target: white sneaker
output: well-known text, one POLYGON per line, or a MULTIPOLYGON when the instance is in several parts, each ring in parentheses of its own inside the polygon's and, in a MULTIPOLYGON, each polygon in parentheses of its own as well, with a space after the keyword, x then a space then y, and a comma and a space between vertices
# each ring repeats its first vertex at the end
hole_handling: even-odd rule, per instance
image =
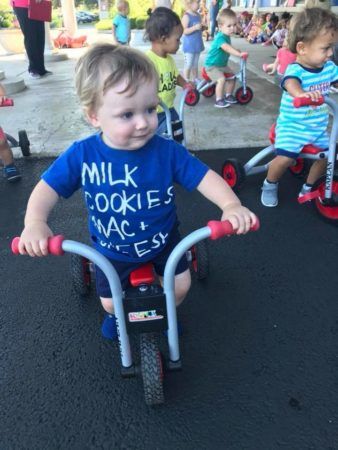
POLYGON ((310 192, 311 192, 312 188, 312 186, 308 186, 305 184, 304 183, 298 195, 298 197, 300 197, 310 192))
POLYGON ((265 179, 262 187, 261 202, 264 206, 269 207, 276 207, 278 204, 278 183, 268 183, 265 179))

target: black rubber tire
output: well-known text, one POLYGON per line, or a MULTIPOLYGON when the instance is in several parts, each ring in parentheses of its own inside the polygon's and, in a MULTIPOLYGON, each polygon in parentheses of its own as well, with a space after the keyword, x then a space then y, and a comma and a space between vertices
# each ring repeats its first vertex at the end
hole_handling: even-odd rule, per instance
POLYGON ((71 270, 72 286, 75 294, 84 297, 89 295, 91 286, 91 275, 89 269, 89 261, 85 258, 81 256, 75 254, 71 254, 71 270))
POLYGON ((244 183, 246 176, 244 168, 242 164, 236 159, 232 158, 225 160, 222 167, 222 171, 221 175, 223 178, 229 185, 233 189, 237 189, 244 183))
POLYGON ((294 176, 298 178, 304 178, 308 173, 310 165, 310 163, 308 159, 301 158, 297 158, 296 163, 296 165, 292 166, 289 167, 289 172, 294 176))
POLYGON ((213 85, 211 86, 204 91, 202 91, 202 95, 207 98, 210 98, 215 95, 215 91, 216 87, 217 86, 213 85))
POLYGON ((200 97, 200 93, 195 89, 192 89, 188 91, 185 98, 185 104, 189 106, 195 106, 199 101, 200 97))
POLYGON ((253 90, 249 87, 247 85, 246 90, 246 94, 244 95, 243 91, 243 87, 238 88, 235 94, 236 100, 237 100, 239 104, 243 105, 247 104, 252 101, 253 95, 254 97, 253 90))
POLYGON ((164 403, 163 382, 163 367, 161 354, 159 350, 157 333, 142 333, 140 336, 140 347, 141 369, 145 399, 146 404, 150 406, 159 405, 164 403))
POLYGON ((27 157, 31 155, 30 150, 30 142, 28 138, 27 133, 25 130, 21 130, 18 132, 19 142, 19 146, 21 149, 23 156, 27 157))
MULTIPOLYGON (((327 206, 320 201, 320 198, 317 198, 312 201, 312 204, 316 211, 319 215, 325 222, 330 223, 336 226, 338 225, 338 200, 337 201, 337 206, 327 206)), ((322 198, 324 197, 325 187, 325 176, 321 176, 313 186, 312 191, 319 189, 322 198)), ((338 199, 338 174, 333 175, 333 192, 336 198, 338 199)))
POLYGON ((198 280, 203 280, 207 278, 209 274, 209 254, 207 241, 203 240, 194 245, 192 249, 192 267, 195 274, 198 280))

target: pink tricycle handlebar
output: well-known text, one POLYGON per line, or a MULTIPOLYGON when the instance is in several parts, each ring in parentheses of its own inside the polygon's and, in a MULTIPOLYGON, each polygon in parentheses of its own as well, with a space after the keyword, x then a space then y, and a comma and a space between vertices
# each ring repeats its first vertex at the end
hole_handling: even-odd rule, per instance
MULTIPOLYGON (((229 221, 209 221, 207 224, 211 231, 210 238, 211 240, 215 240, 225 236, 235 234, 236 232, 229 221)), ((256 231, 259 229, 260 225, 258 218, 255 224, 255 225, 250 228, 250 231, 256 231)))
POLYGON ((298 108, 304 106, 318 106, 322 105, 325 101, 324 96, 320 97, 316 100, 312 100, 311 98, 307 97, 296 97, 293 99, 293 103, 294 107, 298 108))
POLYGON ((14 104, 14 103, 13 99, 9 98, 3 98, 3 99, 0 103, 0 107, 4 107, 13 106, 14 104))
MULTIPOLYGON (((65 254, 62 248, 62 243, 65 239, 63 235, 58 235, 48 238, 48 252, 53 255, 58 256, 65 254)), ((11 245, 11 249, 13 253, 13 254, 18 255, 19 253, 18 247, 20 239, 20 237, 15 237, 12 241, 11 245)))

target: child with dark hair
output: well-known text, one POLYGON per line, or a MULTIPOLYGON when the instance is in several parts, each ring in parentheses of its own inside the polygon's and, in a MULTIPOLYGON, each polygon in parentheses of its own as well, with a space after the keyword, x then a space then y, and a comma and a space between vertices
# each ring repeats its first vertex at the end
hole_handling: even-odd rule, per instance
MULTIPOLYGON (((174 60, 171 55, 176 53, 179 47, 183 29, 179 16, 173 11, 164 7, 159 7, 155 9, 146 22, 145 29, 145 38, 151 42, 151 48, 146 54, 154 65, 159 77, 159 99, 169 108, 172 122, 179 120, 179 116, 174 107, 174 102, 176 94, 176 84, 183 88, 192 87, 194 86, 188 83, 179 73, 178 69, 174 60)), ((163 110, 160 106, 158 109, 158 134, 162 134, 166 132, 166 118, 163 110)))
MULTIPOLYGON (((297 54, 296 62, 289 64, 281 83, 283 92, 278 119, 276 124, 275 157, 269 165, 267 176, 262 187, 261 201, 264 206, 275 207, 278 203, 278 183, 283 174, 299 155, 305 145, 311 144, 325 151, 329 145, 327 130, 329 117, 327 105, 307 106, 297 109, 293 107, 293 97, 304 97, 316 100, 322 96, 328 95, 331 84, 338 81, 338 68, 331 59, 338 30, 338 20, 334 13, 320 8, 310 8, 303 11, 292 18, 288 38, 288 46, 290 51, 297 54)), ((300 196, 310 192, 314 183, 325 172, 326 159, 315 160, 311 167, 306 182, 301 189, 300 196)))

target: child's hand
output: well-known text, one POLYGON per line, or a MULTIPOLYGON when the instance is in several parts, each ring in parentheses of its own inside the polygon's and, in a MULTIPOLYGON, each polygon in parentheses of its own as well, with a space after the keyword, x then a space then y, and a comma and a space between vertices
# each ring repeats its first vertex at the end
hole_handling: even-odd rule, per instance
POLYGON ((237 234, 245 234, 255 225, 257 221, 257 217, 250 210, 243 206, 239 203, 233 203, 224 208, 223 207, 223 212, 221 220, 229 220, 237 234))
POLYGON ((52 232, 46 222, 40 221, 36 221, 38 222, 33 222, 25 227, 21 235, 18 247, 19 253, 23 255, 27 254, 32 257, 39 256, 39 257, 48 255, 48 237, 54 236, 52 232))
POLYGON ((313 91, 309 92, 304 92, 296 96, 299 97, 304 97, 309 98, 314 101, 318 100, 318 99, 322 98, 323 95, 322 94, 320 91, 313 91))

